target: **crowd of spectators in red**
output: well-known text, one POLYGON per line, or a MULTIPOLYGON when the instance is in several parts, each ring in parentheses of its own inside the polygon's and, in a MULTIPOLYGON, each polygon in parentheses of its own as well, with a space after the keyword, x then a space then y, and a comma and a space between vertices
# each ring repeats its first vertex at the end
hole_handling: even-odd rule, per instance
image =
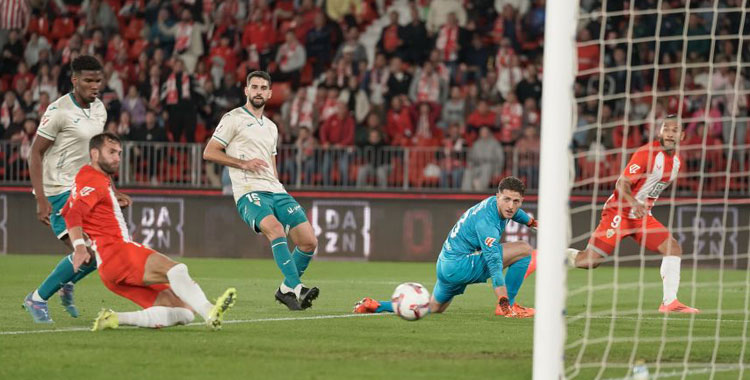
MULTIPOLYGON (((79 54, 92 54, 104 62, 104 85, 100 95, 108 110, 107 130, 134 141, 205 142, 223 113, 245 102, 242 82, 251 70, 269 70, 274 80, 274 95, 268 109, 291 153, 280 158, 280 172, 288 182, 386 186, 401 175, 395 165, 406 161, 389 146, 429 151, 423 165, 412 169, 418 177, 430 177, 440 186, 482 191, 508 171, 507 152, 516 151, 514 166, 533 188, 537 182, 545 0, 413 0, 394 8, 391 0, 61 0, 37 3, 24 0, 0 0, 3 12, 14 10, 13 20, 0 20, 0 138, 26 144, 33 138, 37 121, 51 101, 71 90, 69 62, 79 54), (367 51, 363 36, 381 16, 390 20, 382 29, 374 52, 367 51)), ((581 12, 606 11, 618 16, 581 18, 578 30, 577 126, 572 145, 579 152, 639 146, 651 136, 650 120, 681 111, 691 143, 703 138, 697 133, 707 131, 707 143, 726 143, 732 130, 735 144, 747 140, 747 119, 730 128, 731 120, 747 116, 746 76, 735 63, 747 61, 749 46, 731 38, 710 39, 711 34, 723 36, 748 32, 739 11, 655 14, 646 9, 687 7, 687 0, 641 1, 634 5, 636 13, 621 12, 626 2, 606 2, 608 9, 601 10, 601 1, 583 0, 581 12), (662 43, 646 37, 681 35, 686 27, 689 42, 673 39, 662 43), (699 120, 705 115, 712 120, 707 126, 699 120), (690 92, 680 104, 679 91, 690 92), (707 88, 719 94, 707 99, 707 88), (730 92, 738 82, 741 92, 730 92), (711 69, 708 60, 721 64, 711 69)), ((742 0, 719 0, 722 8, 739 7, 742 0)), ((690 1, 691 9, 713 6, 713 1, 690 1)))

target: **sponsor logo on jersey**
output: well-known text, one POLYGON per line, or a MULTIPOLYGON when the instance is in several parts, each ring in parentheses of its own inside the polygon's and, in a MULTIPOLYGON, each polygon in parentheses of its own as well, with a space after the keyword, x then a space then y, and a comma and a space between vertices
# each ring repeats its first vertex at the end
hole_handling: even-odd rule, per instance
POLYGON ((297 211, 301 209, 301 206, 299 205, 297 205, 293 207, 289 207, 287 210, 288 214, 290 214, 290 215, 297 211))
POLYGON ((82 188, 79 193, 82 197, 84 197, 95 191, 95 188, 87 186, 86 186, 82 188))
POLYGON ((630 174, 634 174, 640 170, 641 168, 640 166, 636 164, 632 164, 629 168, 629 170, 630 174))
POLYGON ((487 247, 490 247, 495 243, 496 239, 491 237, 487 237, 484 242, 487 247))
POLYGON ((608 229, 606 233, 607 238, 611 238, 614 235, 615 231, 614 229, 608 229))

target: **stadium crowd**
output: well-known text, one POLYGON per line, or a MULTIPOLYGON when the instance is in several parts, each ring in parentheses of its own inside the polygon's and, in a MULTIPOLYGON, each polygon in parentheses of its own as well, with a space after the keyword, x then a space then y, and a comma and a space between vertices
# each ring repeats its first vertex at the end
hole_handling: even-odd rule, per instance
MULTIPOLYGON (((545 0, 361 0, 54 0, 50 1, 0 0, 0 138, 22 145, 17 152, 5 151, 0 158, 6 171, 12 160, 24 160, 38 123, 48 104, 71 90, 69 61, 82 53, 94 55, 104 63, 104 85, 99 95, 109 111, 105 129, 131 141, 205 143, 224 112, 244 103, 244 77, 258 68, 272 73, 275 93, 268 108, 283 137, 279 171, 285 181, 344 185, 389 184, 397 175, 394 164, 405 147, 430 153, 423 171, 435 164, 437 186, 479 190, 491 187, 508 169, 508 156, 532 188, 536 187, 538 172, 542 54, 545 16, 545 0), (382 18, 387 18, 374 51, 369 51, 362 36, 382 18)), ((733 11, 715 15, 711 12, 679 12, 662 15, 643 11, 661 6, 670 9, 686 8, 687 0, 635 1, 636 13, 622 12, 627 2, 606 2, 614 16, 581 18, 578 30, 578 77, 574 85, 578 104, 578 126, 571 146, 582 155, 577 165, 583 175, 595 165, 605 165, 604 170, 619 170, 620 158, 596 159, 601 151, 620 147, 635 148, 652 136, 653 120, 678 111, 686 122, 689 144, 710 144, 747 144, 747 68, 737 71, 737 62, 748 62, 750 47, 729 35, 748 34, 750 21, 733 11), (688 45, 679 40, 656 42, 654 37, 681 36, 687 27, 688 45), (627 41, 631 17, 633 44, 627 41), (711 34, 728 37, 711 42, 711 34), (688 91, 681 104, 679 91, 688 91)), ((582 0, 582 13, 601 9, 601 1, 582 0)), ((719 0, 720 8, 740 7, 741 0, 719 0)), ((690 1, 690 8, 713 6, 713 1, 690 1)), ((746 165, 747 151, 740 148, 737 164, 746 165)))

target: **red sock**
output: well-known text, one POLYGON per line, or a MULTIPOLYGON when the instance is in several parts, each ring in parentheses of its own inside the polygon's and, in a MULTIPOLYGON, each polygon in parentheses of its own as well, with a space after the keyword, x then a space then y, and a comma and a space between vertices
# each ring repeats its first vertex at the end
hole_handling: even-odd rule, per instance
POLYGON ((535 272, 536 268, 537 255, 537 251, 533 250, 531 254, 531 260, 527 269, 524 279, 525 279, 530 275, 535 272))

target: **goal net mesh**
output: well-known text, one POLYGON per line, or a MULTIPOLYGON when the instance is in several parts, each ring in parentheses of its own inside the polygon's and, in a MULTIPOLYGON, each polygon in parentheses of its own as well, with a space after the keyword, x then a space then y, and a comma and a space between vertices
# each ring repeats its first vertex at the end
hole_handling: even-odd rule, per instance
POLYGON ((576 111, 571 145, 573 181, 571 192, 570 224, 571 246, 583 250, 600 220, 602 207, 633 152, 643 145, 658 138, 662 118, 670 114, 677 115, 687 135, 678 148, 682 164, 677 181, 661 193, 652 214, 668 228, 683 249, 679 301, 702 310, 698 315, 658 313, 662 299, 661 256, 626 237, 602 266, 594 270, 569 269, 568 278, 565 356, 565 377, 585 379, 644 378, 750 378, 748 336, 748 317, 750 313, 750 269, 748 265, 750 213, 748 145, 748 102, 750 70, 750 22, 746 0, 580 0, 577 16, 577 47, 578 65, 574 91, 576 111))

